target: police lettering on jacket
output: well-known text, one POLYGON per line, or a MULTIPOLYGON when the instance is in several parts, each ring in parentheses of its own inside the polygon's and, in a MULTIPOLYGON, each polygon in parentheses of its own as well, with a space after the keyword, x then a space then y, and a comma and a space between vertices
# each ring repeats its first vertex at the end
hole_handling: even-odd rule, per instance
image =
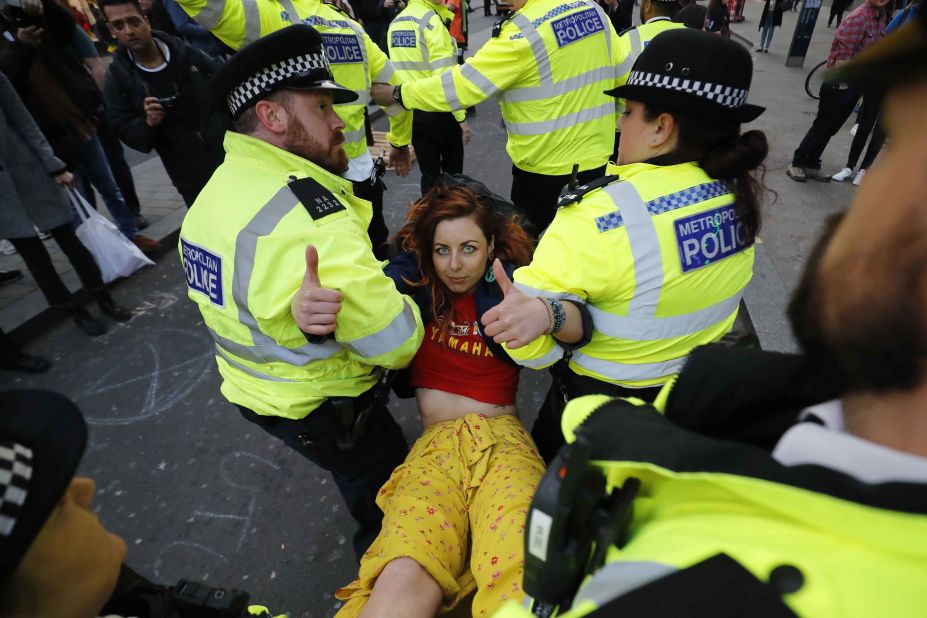
POLYGON ((563 47, 588 36, 606 30, 595 9, 591 8, 566 16, 551 23, 558 47, 563 47))
POLYGON ((737 216, 735 204, 729 204, 709 211, 676 220, 674 226, 677 239, 677 244, 683 272, 688 272, 715 262, 740 252, 751 245, 747 240, 746 229, 737 216))
POLYGON ((224 296, 222 278, 222 258, 181 238, 181 245, 182 259, 188 287, 192 290, 205 295, 214 304, 220 307, 224 307, 224 296))
POLYGON ((340 63, 361 63, 364 59, 360 44, 357 37, 352 34, 342 34, 322 33, 323 42, 329 62, 333 64, 340 63))

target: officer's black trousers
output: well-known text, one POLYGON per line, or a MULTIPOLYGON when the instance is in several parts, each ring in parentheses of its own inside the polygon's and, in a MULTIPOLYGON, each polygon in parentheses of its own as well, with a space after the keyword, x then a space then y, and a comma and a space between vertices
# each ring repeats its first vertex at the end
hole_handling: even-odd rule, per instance
POLYGON ((591 394, 604 394, 615 397, 635 397, 651 403, 656 398, 662 387, 632 389, 594 379, 587 376, 581 376, 559 363, 550 369, 554 380, 540 409, 531 433, 540 454, 546 464, 550 464, 565 441, 561 427, 561 419, 564 408, 563 395, 558 386, 558 376, 566 390, 566 396, 568 400, 591 394))
MULTIPOLYGON (((318 466, 329 471, 358 527, 353 539, 353 545, 358 561, 380 531, 383 514, 375 502, 378 491, 388 479, 394 469, 403 462, 408 452, 408 447, 400 427, 394 420, 385 404, 371 411, 365 433, 351 449, 340 449, 336 446, 339 424, 337 410, 326 402, 303 419, 295 420, 272 416, 261 416, 246 408, 238 406, 241 413, 248 420, 257 424, 318 466)), ((317 493, 311 488, 306 488, 307 507, 317 493)))
MULTIPOLYGON (((525 213, 537 229, 539 233, 548 227, 552 221, 557 209, 557 203, 561 190, 570 182, 570 175, 546 175, 529 172, 521 169, 513 165, 512 169, 513 181, 511 193, 512 201, 518 209, 525 213)), ((594 180, 603 176, 605 171, 604 163, 601 167, 579 172, 576 179, 580 184, 594 180)))
POLYGON ((385 260, 387 256, 387 247, 389 231, 384 219, 383 208, 383 198, 384 186, 382 180, 378 180, 375 185, 368 180, 362 181, 352 181, 355 195, 371 202, 373 213, 368 229, 368 234, 370 238, 374 254, 378 260, 385 260))
POLYGON ((451 174, 462 173, 463 167, 464 149, 460 127, 451 112, 424 112, 416 110, 413 114, 413 134, 412 141, 421 172, 421 180, 420 184, 422 196, 432 188, 442 171, 451 174))

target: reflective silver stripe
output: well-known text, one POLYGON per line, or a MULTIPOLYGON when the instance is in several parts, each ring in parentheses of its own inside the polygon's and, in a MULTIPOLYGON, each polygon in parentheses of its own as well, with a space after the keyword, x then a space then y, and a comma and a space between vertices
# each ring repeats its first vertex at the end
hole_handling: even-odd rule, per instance
POLYGON ((616 68, 616 72, 618 76, 624 75, 630 72, 633 66, 636 61, 638 56, 631 52, 616 68))
POLYGON ((415 334, 417 327, 414 311, 407 300, 403 299, 403 309, 386 327, 374 333, 352 341, 342 341, 341 345, 358 355, 367 358, 373 358, 390 352, 394 350, 415 334))
POLYGON ((581 352, 573 352, 572 362, 588 370, 612 380, 621 381, 637 381, 658 379, 670 376, 677 373, 682 369, 687 357, 680 358, 658 363, 626 364, 591 357, 581 352))
POLYGON ((261 331, 256 319, 250 311, 248 294, 253 273, 258 240, 262 237, 269 235, 286 215, 299 205, 298 198, 287 188, 282 188, 266 205, 259 210, 243 229, 239 232, 235 242, 234 273, 232 280, 232 295, 238 309, 238 321, 248 328, 254 345, 253 356, 266 362, 275 361, 301 366, 320 358, 321 348, 326 350, 328 357, 338 350, 337 343, 329 342, 320 345, 307 343, 295 349, 289 349, 280 345, 272 338, 261 331))
POLYGON ((355 130, 343 132, 345 139, 345 143, 354 143, 360 141, 366 141, 366 133, 364 128, 355 130))
MULTIPOLYGON (((217 27, 225 10, 226 0, 207 0, 206 3, 195 16, 192 16, 195 21, 204 28, 211 31, 217 27)), ((250 1, 254 2, 255 0, 243 0, 246 2, 250 1)))
POLYGON ((487 98, 491 97, 497 93, 499 89, 492 82, 469 63, 465 63, 460 70, 461 76, 469 81, 481 91, 487 98))
POLYGON ((551 365, 564 356, 564 350, 559 345, 555 344, 551 351, 539 358, 533 359, 514 359, 519 365, 538 370, 543 369, 551 365))
POLYGON ((622 596, 631 591, 678 571, 678 567, 656 562, 619 562, 607 563, 594 573, 582 586, 572 602, 574 607, 591 600, 598 607, 602 607, 612 600, 622 596))
POLYGON ((506 129, 510 134, 521 135, 541 135, 561 129, 575 126, 591 120, 613 115, 615 111, 615 104, 611 102, 562 116, 557 119, 534 122, 517 122, 506 121, 506 129))
POLYGON ((395 103, 382 108, 386 114, 388 116, 392 118, 398 116, 406 111, 397 103, 395 103))
POLYGON ((538 289, 515 281, 514 286, 527 295, 534 297, 542 296, 558 300, 573 300, 585 305, 585 300, 576 295, 564 292, 555 292, 538 289))
POLYGON ((457 93, 456 86, 453 79, 453 71, 447 71, 442 73, 440 78, 445 98, 451 111, 455 111, 461 109, 457 93))
POLYGON ((435 15, 434 11, 430 10, 423 14, 418 23, 419 49, 420 50, 423 62, 428 63, 430 59, 430 51, 425 40, 425 30, 431 17, 435 15))
POLYGON ((287 14, 286 17, 290 24, 296 24, 300 23, 300 17, 294 6, 290 0, 277 0, 287 14))
POLYGON ((635 59, 640 55, 643 49, 641 37, 640 32, 637 28, 635 28, 628 32, 629 40, 631 44, 632 54, 635 59))
POLYGON ((535 59, 541 85, 551 82, 551 75, 550 60, 543 39, 534 26, 524 15, 518 14, 510 20, 516 25, 529 43, 535 59))
POLYGON ((440 58, 431 61, 430 66, 433 69, 437 69, 451 67, 456 64, 456 58, 451 56, 440 58))
POLYGON ((425 71, 431 69, 431 64, 427 61, 393 61, 394 67, 399 70, 416 70, 425 71))
POLYGON ((619 209, 626 228, 634 265, 635 287, 627 314, 632 317, 650 319, 655 315, 664 280, 664 270, 659 239, 651 216, 638 192, 630 182, 618 182, 610 185, 605 189, 619 209))
MULTIPOLYGON (((264 353, 263 348, 240 344, 219 334, 207 325, 207 330, 217 345, 225 351, 245 360, 256 363, 264 363, 280 359, 264 353)), ((306 353, 300 358, 293 358, 297 362, 290 363, 296 366, 303 366, 312 361, 323 360, 331 357, 341 349, 337 343, 330 340, 322 344, 315 344, 303 347, 306 353)))
POLYGON ((353 30, 358 41, 358 45, 360 49, 362 62, 364 66, 365 86, 366 91, 370 90, 372 82, 370 72, 370 65, 368 60, 366 44, 364 31, 357 23, 350 20, 346 21, 348 27, 353 30))
POLYGON ((216 349, 216 354, 222 358, 226 362, 240 371, 247 374, 260 379, 276 382, 293 382, 293 380, 270 375, 256 370, 241 364, 230 358, 217 344, 216 349))
POLYGON ((739 292, 733 296, 718 303, 694 312, 676 316, 643 318, 627 316, 617 316, 598 309, 591 304, 587 305, 592 318, 595 330, 609 337, 637 341, 655 341, 679 337, 700 332, 730 317, 738 308, 743 293, 739 292))
POLYGON ((350 103, 350 105, 367 105, 370 101, 370 93, 368 89, 364 91, 355 91, 358 95, 358 99, 350 103))
POLYGON ((389 83, 393 77, 395 73, 395 63, 388 60, 387 61, 383 68, 378 75, 373 78, 373 82, 384 83, 389 83))
MULTIPOLYGON (((617 79, 618 74, 613 66, 605 66, 596 68, 558 82, 508 90, 499 95, 500 100, 510 103, 547 99, 571 93, 601 81, 617 79)), ((613 80, 604 86, 601 90, 610 89, 613 85, 613 80)))
POLYGON ((245 26, 244 37, 242 46, 258 40, 261 36, 261 23, 259 6, 257 0, 242 0, 245 17, 245 26))

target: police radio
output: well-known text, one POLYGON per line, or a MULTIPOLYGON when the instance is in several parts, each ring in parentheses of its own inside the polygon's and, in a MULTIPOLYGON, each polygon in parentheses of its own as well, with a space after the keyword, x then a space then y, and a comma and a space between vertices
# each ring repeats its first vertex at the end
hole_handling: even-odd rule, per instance
POLYGON ((592 448, 591 440, 583 432, 579 432, 574 443, 562 447, 542 479, 531 504, 526 527, 524 590, 533 600, 531 611, 537 616, 548 617, 569 608, 576 593, 585 576, 601 566, 610 547, 620 543, 631 517, 633 500, 640 486, 639 479, 629 478, 622 487, 606 493, 606 479, 601 471, 589 465, 592 448))

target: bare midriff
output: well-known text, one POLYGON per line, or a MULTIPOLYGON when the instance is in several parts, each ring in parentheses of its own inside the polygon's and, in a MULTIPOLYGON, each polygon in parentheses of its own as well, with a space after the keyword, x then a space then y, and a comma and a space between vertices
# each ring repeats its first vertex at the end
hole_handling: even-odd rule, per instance
POLYGON ((488 417, 507 415, 517 415, 517 410, 515 404, 505 405, 497 405, 483 402, 464 396, 434 389, 417 388, 416 395, 423 425, 427 427, 441 422, 459 419, 471 413, 484 415, 488 417))

